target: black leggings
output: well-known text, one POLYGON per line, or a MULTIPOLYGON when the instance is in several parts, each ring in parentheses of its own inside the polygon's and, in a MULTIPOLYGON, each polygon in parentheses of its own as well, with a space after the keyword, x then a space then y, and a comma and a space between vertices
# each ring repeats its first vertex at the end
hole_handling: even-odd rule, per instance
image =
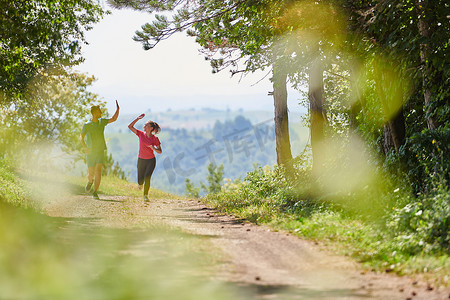
POLYGON ((150 159, 146 159, 138 158, 137 166, 138 174, 138 184, 140 185, 144 184, 144 195, 148 195, 148 192, 150 187, 150 183, 151 177, 156 165, 156 159, 154 158, 150 159))

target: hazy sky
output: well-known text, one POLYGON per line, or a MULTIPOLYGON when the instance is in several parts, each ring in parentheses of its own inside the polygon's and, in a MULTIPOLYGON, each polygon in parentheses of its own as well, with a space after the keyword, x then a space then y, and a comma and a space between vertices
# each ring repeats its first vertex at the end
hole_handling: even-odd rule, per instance
MULTIPOLYGON (((90 31, 85 35, 89 44, 84 46, 83 54, 86 61, 76 69, 95 76, 98 80, 91 89, 107 101, 110 112, 114 110, 114 100, 118 98, 123 113, 138 113, 150 109, 154 111, 163 111, 169 109, 178 109, 210 107, 221 109, 256 109, 273 110, 273 98, 266 94, 273 89, 268 76, 262 81, 257 83, 269 70, 253 75, 242 78, 239 83, 240 76, 230 77, 230 73, 226 70, 217 74, 212 74, 210 65, 198 51, 199 46, 195 42, 193 38, 186 37, 186 33, 180 33, 160 43, 153 50, 143 51, 141 44, 132 40, 134 33, 142 25, 152 20, 149 15, 129 10, 112 10, 112 14, 107 16, 90 31)), ((297 112, 301 110, 297 103, 300 94, 290 91, 288 100, 290 112, 297 112)))

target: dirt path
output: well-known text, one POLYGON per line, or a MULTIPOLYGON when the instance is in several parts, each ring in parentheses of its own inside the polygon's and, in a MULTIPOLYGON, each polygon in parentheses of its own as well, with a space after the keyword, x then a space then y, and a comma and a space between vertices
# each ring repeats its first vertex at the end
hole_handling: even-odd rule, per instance
POLYGON ((231 284, 241 289, 254 298, 265 299, 450 299, 449 289, 428 287, 425 283, 389 274, 378 274, 362 271, 357 264, 344 257, 337 256, 322 250, 315 244, 281 232, 274 232, 267 228, 240 221, 232 217, 221 215, 197 201, 152 199, 148 204, 140 200, 117 196, 100 195, 102 200, 94 200, 90 197, 78 195, 63 200, 51 201, 44 204, 44 209, 49 216, 69 218, 91 218, 96 225, 100 226, 122 228, 131 228, 148 223, 164 224, 180 229, 186 233, 206 239, 219 259, 213 271, 207 271, 209 276, 231 284))

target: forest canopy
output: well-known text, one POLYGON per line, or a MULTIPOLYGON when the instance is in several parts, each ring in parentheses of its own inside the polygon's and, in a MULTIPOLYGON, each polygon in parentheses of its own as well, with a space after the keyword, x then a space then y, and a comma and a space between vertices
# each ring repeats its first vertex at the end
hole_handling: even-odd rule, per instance
POLYGON ((43 0, 29 0, 19 1, 1 0, 0 4, 2 8, 0 22, 0 77, 1 103, 6 103, 23 96, 27 89, 29 82, 37 77, 44 78, 52 74, 66 71, 68 67, 78 64, 82 61, 81 52, 81 45, 86 42, 84 35, 85 31, 90 30, 93 24, 99 21, 105 12, 96 0, 69 0, 65 1, 43 0))

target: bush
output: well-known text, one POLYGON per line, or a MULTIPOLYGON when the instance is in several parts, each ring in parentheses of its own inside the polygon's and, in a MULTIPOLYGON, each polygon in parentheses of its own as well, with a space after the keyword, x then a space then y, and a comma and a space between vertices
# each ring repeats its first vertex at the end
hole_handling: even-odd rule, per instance
POLYGON ((30 196, 25 192, 24 185, 19 178, 15 174, 10 166, 10 163, 5 159, 0 159, 0 187, 1 185, 0 194, 0 202, 9 203, 13 205, 25 208, 30 207, 30 203, 26 200, 30 196))
POLYGON ((185 194, 190 197, 197 198, 201 197, 200 196, 200 188, 196 187, 195 186, 188 177, 185 180, 185 194))
POLYGON ((399 153, 401 161, 405 161, 408 176, 416 193, 428 193, 438 181, 439 185, 443 182, 447 184, 450 180, 450 128, 448 125, 435 130, 425 130, 419 133, 412 135, 401 148, 399 153))
POLYGON ((204 185, 206 184, 201 183, 202 188, 208 193, 216 194, 220 192, 223 180, 224 168, 223 163, 219 166, 214 165, 216 164, 210 163, 207 168, 208 169, 208 173, 207 178, 208 186, 204 185))
POLYGON ((394 236, 394 242, 397 243, 400 249, 409 254, 450 252, 450 194, 448 190, 441 190, 430 196, 423 196, 414 200, 403 207, 395 210, 389 217, 388 228, 394 236))
POLYGON ((297 168, 294 176, 286 176, 282 167, 257 167, 242 180, 228 181, 219 194, 209 194, 205 199, 219 210, 256 223, 268 224, 276 230, 285 230, 309 239, 320 240, 326 244, 331 243, 334 250, 351 256, 374 269, 405 274, 420 272, 432 272, 437 280, 449 272, 448 258, 450 239, 450 194, 443 184, 431 194, 416 197, 406 185, 404 180, 385 173, 384 168, 378 168, 374 178, 376 182, 350 192, 339 191, 327 194, 324 186, 328 181, 313 178, 309 168, 297 168))
POLYGON ((120 179, 126 180, 128 178, 127 177, 125 173, 119 165, 118 162, 114 161, 112 154, 105 154, 105 159, 103 164, 102 173, 105 176, 114 176, 120 179))

